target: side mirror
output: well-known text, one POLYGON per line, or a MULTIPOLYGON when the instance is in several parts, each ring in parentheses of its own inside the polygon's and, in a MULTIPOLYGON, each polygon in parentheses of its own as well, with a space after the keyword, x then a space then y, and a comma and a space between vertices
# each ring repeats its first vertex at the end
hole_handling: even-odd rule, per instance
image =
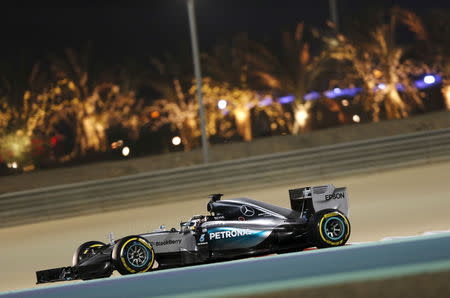
POLYGON ((189 222, 181 222, 180 225, 180 229, 182 233, 186 233, 190 232, 190 229, 189 222))

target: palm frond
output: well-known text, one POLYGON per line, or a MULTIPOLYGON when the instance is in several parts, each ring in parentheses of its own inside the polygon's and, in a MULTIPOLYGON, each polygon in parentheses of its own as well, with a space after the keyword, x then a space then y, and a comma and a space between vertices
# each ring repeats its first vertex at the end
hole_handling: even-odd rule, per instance
POLYGON ((393 10, 393 11, 399 18, 400 22, 407 26, 410 31, 414 33, 419 40, 427 40, 428 38, 428 34, 422 21, 420 17, 419 17, 413 12, 409 10, 397 7, 396 6, 393 10))

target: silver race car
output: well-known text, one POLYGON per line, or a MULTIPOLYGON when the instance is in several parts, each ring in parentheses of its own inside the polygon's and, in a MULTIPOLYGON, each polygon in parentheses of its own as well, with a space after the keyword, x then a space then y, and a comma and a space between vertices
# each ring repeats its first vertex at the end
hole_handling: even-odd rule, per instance
POLYGON ((207 205, 208 215, 195 215, 189 221, 180 223, 180 229, 161 230, 126 237, 106 243, 98 241, 89 241, 79 246, 73 257, 72 266, 45 270, 36 272, 38 283, 83 279, 83 280, 108 277, 116 270, 124 275, 184 266, 222 261, 274 253, 282 253, 302 250, 309 247, 323 248, 341 246, 346 243, 350 235, 350 229, 347 191, 345 187, 337 188, 331 185, 298 188, 289 190, 291 209, 284 208, 247 198, 238 198, 222 200, 222 194, 212 194, 207 205))

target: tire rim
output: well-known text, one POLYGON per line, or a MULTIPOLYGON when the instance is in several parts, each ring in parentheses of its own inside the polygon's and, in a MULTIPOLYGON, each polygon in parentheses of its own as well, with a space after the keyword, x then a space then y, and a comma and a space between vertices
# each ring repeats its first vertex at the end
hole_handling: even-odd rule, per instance
POLYGON ((324 231, 328 238, 334 241, 339 240, 342 238, 345 233, 345 226, 343 222, 340 218, 336 217, 332 217, 328 219, 327 220, 324 225, 324 231))
POLYGON ((143 267, 147 264, 149 257, 148 249, 146 247, 139 243, 135 243, 130 246, 127 250, 127 260, 133 267, 137 267, 138 268, 143 267))

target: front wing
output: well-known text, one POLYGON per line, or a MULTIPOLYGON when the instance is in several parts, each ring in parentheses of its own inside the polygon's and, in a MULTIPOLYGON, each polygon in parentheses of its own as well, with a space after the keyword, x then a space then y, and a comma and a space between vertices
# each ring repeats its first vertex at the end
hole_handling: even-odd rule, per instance
POLYGON ((104 264, 94 264, 79 266, 67 267, 63 267, 44 270, 36 272, 37 284, 54 282, 63 281, 75 280, 80 279, 90 279, 109 276, 112 272, 111 264, 109 262, 104 264))

